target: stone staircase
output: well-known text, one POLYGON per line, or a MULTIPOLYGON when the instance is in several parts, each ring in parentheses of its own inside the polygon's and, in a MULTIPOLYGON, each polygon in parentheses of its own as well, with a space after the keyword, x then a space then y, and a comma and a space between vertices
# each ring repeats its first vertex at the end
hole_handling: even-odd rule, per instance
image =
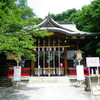
POLYGON ((29 78, 29 84, 32 84, 39 83, 37 84, 42 83, 64 83, 69 84, 70 82, 69 77, 67 76, 60 76, 52 77, 54 76, 50 77, 33 77, 35 76, 29 78))

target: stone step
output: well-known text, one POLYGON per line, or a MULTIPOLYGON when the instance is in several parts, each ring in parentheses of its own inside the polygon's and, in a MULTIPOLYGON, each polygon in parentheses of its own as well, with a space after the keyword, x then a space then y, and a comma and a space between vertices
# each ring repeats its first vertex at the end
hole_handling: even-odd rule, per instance
POLYGON ((70 83, 69 78, 68 76, 62 76, 64 77, 60 76, 62 77, 30 77, 29 79, 29 83, 65 83, 69 84, 70 83))

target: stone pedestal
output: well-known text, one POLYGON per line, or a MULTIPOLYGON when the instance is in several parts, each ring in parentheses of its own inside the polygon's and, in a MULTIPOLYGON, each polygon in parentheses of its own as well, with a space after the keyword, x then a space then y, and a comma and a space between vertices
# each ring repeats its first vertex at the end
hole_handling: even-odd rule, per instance
POLYGON ((85 79, 85 91, 90 92, 91 91, 90 87, 89 76, 86 76, 85 79))
POLYGON ((13 85, 12 80, 6 76, 2 76, 1 78, 0 76, 0 87, 9 87, 13 85))

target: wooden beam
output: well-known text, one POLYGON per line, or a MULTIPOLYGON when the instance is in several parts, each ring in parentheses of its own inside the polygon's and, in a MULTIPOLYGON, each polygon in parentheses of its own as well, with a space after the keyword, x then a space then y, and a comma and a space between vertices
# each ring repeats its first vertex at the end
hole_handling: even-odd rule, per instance
POLYGON ((31 60, 31 76, 35 75, 34 74, 34 61, 31 60))
MULTIPOLYGON (((31 60, 31 76, 35 75, 34 74, 34 70, 35 64, 33 60, 31 60)), ((34 50, 32 53, 34 54, 34 50)))
POLYGON ((74 47, 74 45, 68 45, 66 46, 39 46, 36 48, 59 48, 68 47, 66 48, 70 47, 74 47))
POLYGON ((64 68, 65 74, 66 76, 68 72, 68 68, 67 57, 67 48, 64 48, 64 68))

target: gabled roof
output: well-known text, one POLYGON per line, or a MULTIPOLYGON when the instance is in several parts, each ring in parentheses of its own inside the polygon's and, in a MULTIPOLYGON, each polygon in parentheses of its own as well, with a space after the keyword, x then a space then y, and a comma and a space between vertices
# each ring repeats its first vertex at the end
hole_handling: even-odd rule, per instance
POLYGON ((81 36, 90 35, 91 33, 84 32, 80 31, 77 29, 75 24, 71 22, 72 23, 58 23, 52 19, 52 18, 49 14, 45 19, 44 21, 39 24, 38 23, 38 28, 39 26, 41 30, 45 30, 45 29, 49 32, 59 32, 59 33, 71 36, 76 35, 76 36, 80 36, 81 34, 81 36))

